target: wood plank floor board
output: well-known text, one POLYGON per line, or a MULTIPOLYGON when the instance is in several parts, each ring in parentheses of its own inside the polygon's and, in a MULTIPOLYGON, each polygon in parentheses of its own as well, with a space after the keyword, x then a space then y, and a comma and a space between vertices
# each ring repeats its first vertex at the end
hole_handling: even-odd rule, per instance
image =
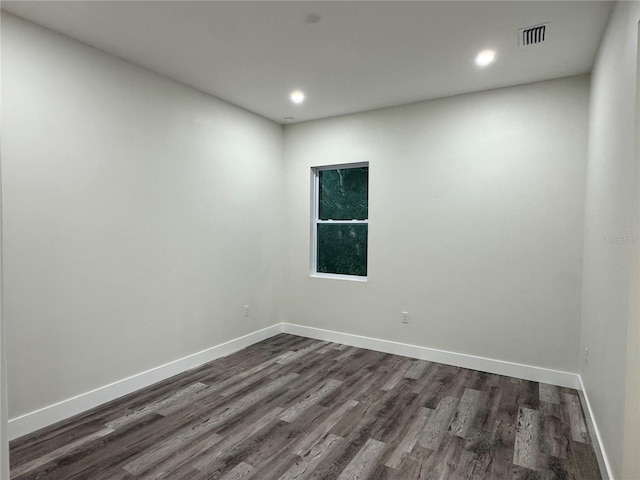
POLYGON ((318 350, 329 342, 311 342, 305 347, 295 351, 292 351, 291 354, 284 356, 275 362, 284 365, 298 360, 309 353, 313 352, 314 350, 318 350))
POLYGON ((491 380, 492 375, 485 372, 477 371, 473 371, 469 382, 468 387, 469 388, 480 391, 484 389, 490 385, 488 385, 490 378, 491 380))
POLYGON ((538 473, 546 480, 569 479, 582 478, 578 470, 576 470, 577 465, 572 464, 565 459, 559 458, 541 453, 538 459, 538 473))
POLYGON ((385 394, 374 404, 361 404, 353 409, 350 416, 355 420, 350 426, 350 428, 344 428, 340 435, 335 432, 340 432, 340 428, 334 428, 332 433, 345 438, 344 447, 333 452, 328 456, 326 461, 318 467, 312 478, 325 479, 337 479, 343 471, 358 453, 363 446, 371 439, 370 434, 371 430, 380 422, 385 413, 389 410, 394 398, 399 394, 396 392, 384 392, 385 394), (364 407, 369 414, 364 413, 359 417, 355 417, 361 409, 357 407, 364 407))
POLYGON ((405 374, 405 377, 415 380, 419 380, 427 369, 431 366, 431 362, 423 360, 415 360, 405 374))
POLYGON ((319 352, 317 353, 324 354, 328 352, 329 352, 334 349, 334 348, 337 344, 333 342, 329 342, 317 351, 319 352))
POLYGON ((391 468, 396 469, 400 468, 401 464, 408 454, 412 452, 413 449, 418 442, 420 433, 421 433, 434 410, 432 410, 421 407, 411 418, 407 432, 394 447, 395 447, 390 455, 386 458, 385 465, 391 468))
POLYGON ((386 391, 380 390, 384 393, 373 404, 361 403, 353 409, 349 418, 345 418, 349 423, 341 421, 332 430, 333 434, 346 438, 360 438, 363 442, 372 437, 372 433, 380 433, 391 416, 397 415, 400 410, 403 406, 402 400, 404 394, 415 395, 411 392, 399 390, 386 391))
POLYGON ((361 364, 354 362, 334 362, 333 365, 330 364, 327 369, 333 379, 344 381, 351 378, 360 378, 366 374, 375 371, 375 363, 369 363, 361 364))
POLYGON ((463 451, 464 444, 464 440, 455 436, 449 435, 441 441, 441 446, 437 455, 430 455, 427 463, 423 464, 425 471, 422 478, 430 480, 447 480, 453 477, 463 451))
POLYGON ((590 442, 578 396, 574 394, 566 394, 562 394, 562 404, 570 421, 570 427, 572 438, 575 442, 585 443, 587 444, 590 442))
POLYGON ((501 461, 505 463, 511 464, 513 460, 513 453, 515 445, 517 418, 517 412, 502 410, 498 413, 492 429, 491 438, 493 454, 495 461, 501 461))
POLYGON ((309 404, 317 404, 327 409, 326 402, 344 388, 344 382, 334 378, 332 372, 322 370, 310 372, 306 375, 301 375, 300 381, 292 384, 289 390, 281 395, 279 404, 286 410, 300 409, 309 404))
POLYGON ((541 412, 540 423, 540 449, 541 453, 566 460, 569 456, 569 440, 571 437, 570 428, 568 424, 562 422, 561 418, 553 415, 548 415, 541 412))
POLYGON ((401 480, 406 479, 404 472, 400 472, 396 470, 385 465, 379 463, 375 469, 369 474, 368 480, 401 480))
POLYGON ((380 382, 386 377, 385 372, 376 370, 370 373, 371 375, 368 382, 359 384, 361 388, 354 393, 352 392, 345 392, 346 398, 353 398, 364 404, 375 404, 383 396, 388 393, 380 388, 380 382))
POLYGON ((381 411, 379 420, 370 430, 370 437, 390 445, 399 443, 406 433, 409 428, 409 423, 413 416, 413 414, 419 407, 419 396, 413 393, 410 385, 406 384, 397 388, 397 395, 391 397, 383 414, 381 411))
POLYGON ((19 442, 14 442, 10 450, 11 455, 21 459, 37 451, 37 445, 45 445, 50 442, 59 443, 66 443, 82 435, 79 431, 85 428, 91 431, 98 430, 107 423, 131 411, 153 402, 160 398, 174 394, 181 389, 197 381, 192 379, 192 370, 181 376, 177 376, 146 388, 134 393, 129 394, 88 411, 77 415, 46 428, 22 437, 19 442))
POLYGON ((474 453, 468 450, 463 450, 461 453, 454 470, 450 478, 458 480, 473 478, 475 472, 476 466, 475 456, 474 453))
POLYGON ((455 367, 455 369, 453 372, 453 377, 450 381, 449 385, 450 385, 447 395, 452 396, 457 398, 461 398, 467 389, 469 384, 471 383, 474 371, 469 369, 465 369, 460 367, 455 367))
POLYGON ((304 456, 308 454, 311 449, 324 439, 327 435, 338 438, 342 438, 329 433, 337 423, 355 407, 358 405, 358 401, 352 400, 345 403, 338 408, 332 411, 317 425, 313 429, 309 429, 303 433, 292 448, 292 452, 297 455, 304 456))
POLYGON ((287 430, 291 425, 276 418, 270 422, 255 435, 231 446, 207 463, 202 466, 203 475, 195 477, 198 478, 218 478, 230 471, 241 462, 249 463, 246 461, 251 455, 258 451, 262 444, 271 444, 280 437, 287 435, 287 430))
POLYGON ((276 427, 281 422, 274 413, 280 413, 272 410, 271 415, 265 417, 262 422, 253 426, 247 426, 246 429, 239 434, 231 437, 226 437, 223 441, 218 444, 218 448, 194 458, 190 465, 197 470, 203 472, 225 471, 230 466, 232 467, 239 462, 244 460, 253 451, 257 448, 257 439, 265 439, 276 427))
POLYGON ((250 465, 242 462, 237 465, 233 469, 223 476, 222 476, 220 480, 247 480, 255 475, 256 469, 250 465))
MULTIPOLYGON (((162 461, 172 456, 186 445, 193 442, 197 438, 212 430, 216 424, 215 420, 209 419, 196 425, 191 425, 181 429, 161 443, 155 445, 151 448, 144 451, 134 459, 122 467, 127 471, 135 476, 148 470, 162 461)), ((216 444, 222 438, 213 433, 216 444)), ((208 436, 207 441, 210 441, 212 437, 208 436)))
POLYGON ((384 390, 390 390, 394 388, 400 381, 405 375, 411 366, 412 363, 409 358, 402 362, 398 362, 398 364, 395 368, 390 374, 381 388, 384 390))
MULTIPOLYGON (((192 442, 190 445, 184 446, 174 454, 150 466, 144 475, 137 475, 138 478, 146 480, 171 480, 180 475, 182 471, 189 470, 194 461, 201 456, 206 454, 214 449, 221 441, 223 437, 216 434, 204 436, 200 441, 192 442)), ((128 471, 125 464, 123 470, 128 471)))
POLYGON ((471 427, 478 409, 481 395, 480 391, 468 388, 466 388, 460 400, 450 426, 451 433, 457 436, 465 438, 468 432, 471 427))
POLYGON ((495 461, 512 464, 515 444, 518 416, 521 403, 523 403, 522 387, 522 383, 508 377, 501 377, 500 385, 501 391, 499 406, 491 431, 491 439, 493 443, 495 461))
MULTIPOLYGON (((105 471, 99 471, 94 474, 90 477, 86 477, 84 472, 71 478, 70 477, 65 480, 82 480, 86 478, 91 478, 91 480, 130 480, 136 478, 136 480, 141 477, 134 477, 129 473, 122 469, 113 468, 105 471)), ((181 476, 176 476, 174 480, 185 480, 181 471, 181 476)))
POLYGON ((570 462, 573 467, 577 478, 592 480, 598 480, 601 478, 599 473, 597 461, 593 448, 588 444, 581 442, 571 442, 571 449, 570 462))
POLYGON ((212 471, 224 472, 226 468, 240 460, 252 465, 264 465, 279 457, 282 462, 282 455, 290 451, 294 442, 308 429, 326 415, 326 410, 318 406, 306 410, 299 418, 297 422, 291 423, 276 419, 250 439, 230 448, 227 452, 222 452, 222 454, 206 467, 206 471, 212 471))
POLYGON ((468 463, 464 469, 458 468, 457 474, 468 480, 480 480, 488 477, 488 473, 493 459, 490 438, 490 433, 481 430, 473 429, 468 432, 463 454, 464 453, 468 459, 468 463))
POLYGON ((337 480, 366 480, 372 472, 376 469, 377 463, 382 456, 386 448, 386 444, 370 438, 341 473, 337 480))
POLYGON ((26 463, 36 459, 47 453, 51 450, 51 445, 64 445, 72 442, 79 438, 93 433, 102 429, 105 425, 104 416, 100 416, 96 418, 90 418, 85 422, 81 422, 74 428, 74 423, 60 425, 51 429, 51 431, 44 430, 41 438, 30 435, 22 438, 19 447, 10 449, 10 464, 15 465, 19 463, 26 463))
MULTIPOLYGON (((270 435, 260 442, 256 447, 246 458, 247 463, 258 466, 265 465, 269 463, 273 464, 274 468, 278 468, 282 462, 282 456, 284 455, 291 460, 289 467, 297 457, 291 451, 296 438, 305 430, 305 426, 313 422, 314 418, 318 417, 317 410, 308 410, 300 419, 305 423, 292 423, 279 420, 274 426, 272 430, 268 432, 270 435)), ((280 473, 282 474, 287 470, 285 469, 280 473)))
POLYGON ((299 457, 287 451, 288 452, 283 452, 279 455, 273 458, 267 463, 261 464, 259 467, 259 476, 260 480, 279 480, 299 459, 299 457))
POLYGON ((341 354, 336 357, 336 361, 343 362, 347 361, 352 359, 358 351, 359 349, 356 347, 349 347, 341 352, 341 354))
POLYGON ((61 446, 52 451, 26 463, 24 463, 12 469, 10 474, 14 477, 19 477, 25 473, 36 469, 50 463, 54 460, 65 456, 70 453, 76 452, 86 445, 98 439, 114 432, 113 428, 106 427, 98 431, 79 438, 74 441, 61 446))
POLYGON ((275 371, 279 371, 280 367, 276 365, 277 361, 282 355, 261 362, 249 368, 244 370, 240 366, 240 370, 231 375, 226 375, 223 377, 218 377, 213 379, 207 378, 201 381, 210 386, 210 391, 219 393, 222 396, 227 397, 241 390, 249 385, 253 385, 257 382, 266 382, 275 371))
POLYGON ((433 414, 430 418, 422 432, 418 443, 423 447, 433 450, 438 450, 441 443, 447 434, 451 422, 456 411, 459 399, 455 397, 448 396, 443 398, 436 408, 433 414))
POLYGON ((575 390, 284 334, 279 335, 11 442, 11 480, 383 480, 419 480, 550 479, 601 480, 596 459, 586 428, 582 406, 575 390))
POLYGON ((354 398, 354 392, 358 392, 363 390, 374 382, 375 374, 365 369, 361 370, 363 371, 353 373, 352 375, 344 379, 341 388, 335 390, 325 397, 319 404, 329 409, 337 408, 345 403, 352 401, 354 398))
POLYGON ((259 417, 252 420, 247 423, 242 422, 238 425, 239 429, 222 432, 218 434, 224 434, 224 438, 221 442, 217 442, 214 448, 194 457, 190 463, 193 468, 203 471, 208 469, 208 466, 219 457, 224 454, 234 446, 255 435, 268 425, 277 421, 279 416, 283 411, 281 407, 276 407, 264 414, 259 410, 259 417))
POLYGON ((75 477, 84 478, 91 478, 91 472, 109 469, 123 461, 126 461, 142 449, 154 443, 156 435, 162 436, 164 432, 157 427, 165 418, 154 413, 103 437, 100 437, 65 455, 59 457, 42 466, 26 472, 21 475, 11 474, 11 479, 42 479, 61 480, 75 477))
POLYGON ((134 410, 130 409, 128 412, 121 416, 105 423, 106 426, 114 429, 118 429, 123 425, 145 416, 153 412, 157 412, 162 409, 168 407, 185 398, 191 400, 193 394, 207 389, 207 385, 199 382, 196 382, 172 394, 167 394, 161 399, 134 410))
POLYGON ((541 415, 545 415, 552 416, 557 418, 562 419, 565 414, 563 411, 563 405, 560 403, 552 403, 541 400, 539 408, 541 415))
POLYGON ((435 364, 435 373, 433 377, 421 387, 428 393, 424 406, 431 409, 436 409, 444 397, 448 396, 455 384, 456 389, 459 385, 455 376, 456 367, 440 364, 435 364))
POLYGON ((409 455, 406 456, 401 465, 397 470, 405 474, 407 479, 425 480, 431 467, 439 458, 439 454, 431 450, 424 449, 417 444, 409 455))
MULTIPOLYGON (((423 374, 418 379, 414 379, 413 388, 414 393, 425 393, 437 380, 440 373, 440 364, 435 363, 431 363, 423 374)), ((425 405, 428 409, 429 407, 425 405)))
POLYGON ((319 403, 323 399, 342 385, 341 381, 331 378, 323 380, 313 388, 305 393, 299 396, 300 398, 294 404, 289 406, 282 414, 280 418, 286 422, 295 422, 299 415, 308 408, 319 403))
POLYGON ((557 386, 541 383, 539 385, 539 397, 540 401, 543 401, 554 404, 560 404, 560 394, 557 386))
POLYGON ((327 455, 335 448, 339 447, 343 439, 334 435, 329 434, 323 438, 321 442, 317 443, 307 452, 291 467, 280 478, 280 480, 306 480, 327 455))
POLYGON ((499 386, 487 385, 481 393, 480 397, 478 400, 478 409, 473 423, 473 427, 489 432, 493 431, 494 424, 499 411, 502 393, 502 388, 499 386))
POLYGON ((273 362, 252 372, 243 378, 239 378, 234 382, 228 382, 223 388, 216 388, 215 382, 212 386, 215 390, 217 394, 223 397, 228 397, 251 389, 255 383, 265 378, 265 376, 269 377, 273 374, 280 370, 281 366, 273 362))
POLYGON ((539 433, 540 429, 539 412, 522 406, 519 411, 518 419, 516 429, 516 435, 514 449, 513 464, 535 470, 537 469, 538 456, 539 452, 539 433))
POLYGON ((524 388, 523 389, 525 393, 524 398, 522 405, 534 410, 538 410, 540 402, 539 383, 537 382, 522 380, 524 388))

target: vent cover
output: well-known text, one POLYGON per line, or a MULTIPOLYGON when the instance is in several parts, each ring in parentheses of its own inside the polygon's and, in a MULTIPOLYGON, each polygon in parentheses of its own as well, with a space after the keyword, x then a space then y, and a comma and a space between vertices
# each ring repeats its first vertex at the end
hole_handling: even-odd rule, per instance
POLYGON ((549 23, 546 23, 537 25, 520 29, 519 32, 519 46, 521 47, 533 45, 538 44, 544 42, 546 37, 549 23))

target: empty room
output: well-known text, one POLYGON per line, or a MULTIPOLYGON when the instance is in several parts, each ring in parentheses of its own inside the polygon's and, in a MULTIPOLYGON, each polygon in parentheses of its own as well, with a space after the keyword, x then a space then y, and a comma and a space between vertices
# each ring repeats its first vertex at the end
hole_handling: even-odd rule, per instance
POLYGON ((640 147, 639 2, 577 1, 308 1, 97 1, 3 1, 1 5, 1 167, 0 480, 330 480, 523 479, 640 480, 640 147))

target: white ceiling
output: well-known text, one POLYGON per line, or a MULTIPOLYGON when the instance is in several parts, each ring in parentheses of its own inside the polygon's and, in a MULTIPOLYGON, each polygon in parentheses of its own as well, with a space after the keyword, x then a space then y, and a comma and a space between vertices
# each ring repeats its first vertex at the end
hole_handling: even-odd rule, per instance
POLYGON ((350 1, 282 2, 98 1, 58 1, 28 2, 2 1, 3 9, 281 123, 290 115, 296 122, 389 106, 590 72, 613 3, 609 2, 486 2, 350 1), (522 48, 518 46, 518 28, 550 22, 546 43, 522 48), (497 51, 497 61, 483 70, 475 65, 474 56, 486 47, 497 51), (303 89, 308 99, 301 105, 293 105, 287 97, 293 89, 303 89), (304 20, 309 13, 321 16, 319 23, 310 24, 304 20))

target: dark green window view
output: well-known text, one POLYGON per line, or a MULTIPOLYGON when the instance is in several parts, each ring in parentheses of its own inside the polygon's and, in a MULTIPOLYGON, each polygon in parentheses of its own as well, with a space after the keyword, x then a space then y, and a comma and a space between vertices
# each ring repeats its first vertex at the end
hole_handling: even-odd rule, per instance
POLYGON ((368 167, 360 166, 351 168, 317 170, 317 184, 316 255, 316 272, 323 273, 360 276, 367 276, 368 204, 368 167))

